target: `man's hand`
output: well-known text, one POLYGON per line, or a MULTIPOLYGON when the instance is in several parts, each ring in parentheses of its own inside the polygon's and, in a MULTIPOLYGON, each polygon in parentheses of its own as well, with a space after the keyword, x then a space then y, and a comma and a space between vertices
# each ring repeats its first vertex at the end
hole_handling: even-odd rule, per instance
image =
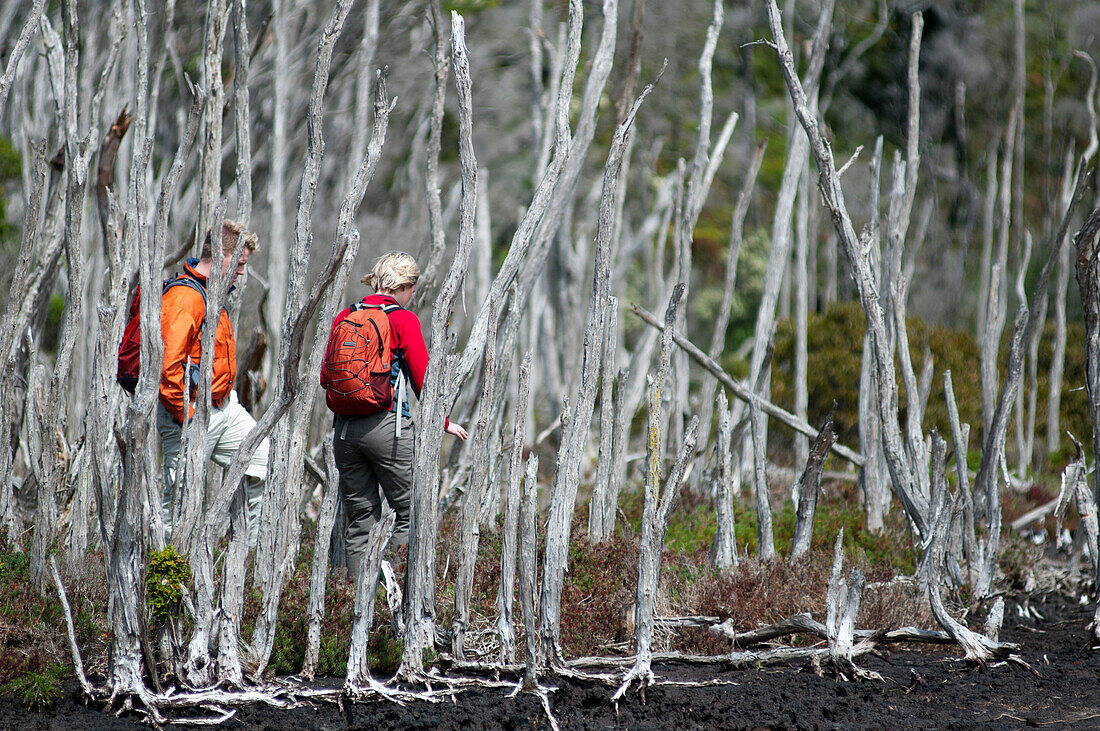
POLYGON ((461 440, 466 440, 469 436, 466 430, 460 425, 452 421, 446 424, 445 428, 445 432, 454 436, 461 440))

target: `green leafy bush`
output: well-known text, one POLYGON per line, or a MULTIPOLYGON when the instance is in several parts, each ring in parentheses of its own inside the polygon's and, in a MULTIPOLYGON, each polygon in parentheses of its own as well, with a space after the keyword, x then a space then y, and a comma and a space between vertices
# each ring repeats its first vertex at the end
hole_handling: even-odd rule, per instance
MULTIPOLYGON (((823 422, 834 400, 837 404, 835 423, 839 442, 849 444, 858 442, 858 400, 865 318, 859 302, 844 302, 831 305, 822 313, 810 315, 808 325, 808 415, 811 425, 823 422)), ((931 352, 934 366, 932 383, 924 423, 926 429, 937 428, 942 435, 950 433, 942 378, 946 369, 951 371, 954 391, 961 421, 971 425, 971 447, 979 448, 981 420, 981 392, 979 347, 970 333, 928 324, 919 318, 907 318, 907 327, 912 363, 919 378, 926 352, 931 352)), ((1082 389, 1085 377, 1083 348, 1073 345, 1084 341, 1083 326, 1075 322, 1067 327, 1067 346, 1061 400, 1061 428, 1063 448, 1069 443, 1064 433, 1067 429, 1079 437, 1090 434, 1087 395, 1082 389)), ((793 407, 794 331, 792 320, 784 320, 777 327, 772 373, 772 395, 776 403, 788 409, 793 407)), ((1037 439, 1041 441, 1045 432, 1047 399, 1054 327, 1048 325, 1042 336, 1038 353, 1037 439)), ((1004 378, 1010 332, 1007 328, 1002 341, 999 363, 1004 378)), ((903 417, 908 399, 904 386, 898 378, 899 408, 903 417)), ((777 437, 787 433, 776 430, 777 437)))
POLYGON ((186 558, 180 555, 172 545, 168 545, 163 549, 151 555, 146 573, 146 601, 156 619, 161 620, 167 619, 177 607, 182 597, 181 586, 190 582, 192 574, 190 566, 186 558))
POLYGON ((3 686, 2 691, 15 694, 26 707, 33 711, 41 711, 53 705, 62 694, 61 680, 69 674, 69 668, 62 665, 51 664, 39 671, 29 671, 10 681, 3 686))

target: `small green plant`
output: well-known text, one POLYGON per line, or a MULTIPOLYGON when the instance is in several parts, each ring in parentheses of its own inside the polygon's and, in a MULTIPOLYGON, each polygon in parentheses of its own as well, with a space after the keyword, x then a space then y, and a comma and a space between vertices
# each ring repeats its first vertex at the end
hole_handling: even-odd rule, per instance
POLYGON ((61 680, 66 676, 68 670, 65 666, 53 664, 48 666, 41 671, 35 672, 27 672, 4 685, 3 691, 15 694, 27 708, 33 711, 41 711, 53 705, 62 694, 61 680))
POLYGON ((396 672, 401 663, 403 648, 403 642, 398 638, 394 637, 388 627, 379 627, 372 633, 368 646, 368 663, 373 673, 380 676, 391 675, 396 672))
POLYGON ((177 552, 174 546, 169 545, 160 551, 153 553, 149 561, 146 574, 146 601, 156 619, 166 620, 177 606, 182 596, 181 587, 192 579, 191 569, 187 560, 177 552))

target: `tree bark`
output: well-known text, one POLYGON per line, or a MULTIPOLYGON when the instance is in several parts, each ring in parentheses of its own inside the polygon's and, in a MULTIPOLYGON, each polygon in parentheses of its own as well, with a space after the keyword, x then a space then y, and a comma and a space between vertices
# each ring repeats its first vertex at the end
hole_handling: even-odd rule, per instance
POLYGON ((454 607, 452 634, 452 654, 458 661, 465 660, 464 643, 466 626, 469 621, 469 607, 480 535, 479 513, 484 495, 489 485, 488 441, 490 432, 489 423, 494 400, 496 360, 497 312, 494 302, 490 302, 490 313, 487 331, 488 346, 485 350, 483 369, 481 398, 479 404, 479 418, 476 425, 472 448, 474 463, 469 489, 466 493, 459 517, 459 553, 455 584, 454 607))
POLYGON ((799 498, 796 509, 796 520, 790 555, 792 560, 800 556, 810 549, 814 519, 820 486, 821 475, 831 442, 835 440, 835 434, 833 430, 833 416, 831 412, 810 449, 807 464, 793 491, 797 493, 799 498))
POLYGON ((610 241, 613 225, 612 216, 626 141, 640 105, 654 88, 650 83, 635 101, 628 115, 618 127, 613 138, 604 172, 603 191, 599 212, 593 287, 583 339, 583 359, 578 393, 567 424, 563 423, 559 467, 551 497, 543 578, 540 595, 541 615, 539 633, 547 661, 557 666, 562 662, 559 640, 561 595, 563 587, 571 525, 580 477, 580 462, 593 408, 609 299, 610 241))
POLYGON ((471 83, 462 16, 452 11, 452 61, 455 74, 460 116, 459 146, 462 175, 462 198, 458 246, 453 263, 442 285, 433 310, 429 362, 421 394, 419 427, 415 439, 408 571, 406 581, 406 605, 407 611, 402 662, 397 675, 413 681, 423 676, 423 649, 434 644, 435 626, 434 568, 437 522, 438 460, 442 435, 438 425, 442 424, 456 386, 450 351, 452 344, 448 333, 450 317, 459 288, 465 276, 475 235, 474 218, 476 208, 477 166, 472 143, 471 83))
POLYGON ((517 545, 520 541, 519 528, 521 508, 521 472, 526 430, 525 425, 530 391, 529 382, 531 355, 529 350, 520 366, 518 387, 513 418, 513 436, 509 458, 507 499, 502 540, 501 565, 501 578, 496 599, 497 617, 496 625, 500 646, 500 662, 504 664, 514 661, 515 634, 513 627, 513 602, 515 593, 517 545))
POLYGON ((312 566, 309 600, 307 638, 301 675, 311 681, 315 674, 319 657, 320 638, 326 598, 326 578, 328 574, 331 537, 336 515, 339 492, 339 475, 336 467, 332 444, 333 435, 327 435, 323 444, 323 451, 325 458, 325 481, 322 501, 318 514, 312 566))
POLYGON ((884 429, 883 442, 893 487, 922 540, 927 537, 928 525, 926 502, 919 493, 913 466, 906 457, 897 413, 897 389, 891 353, 888 348, 885 321, 863 243, 857 236, 846 208, 830 145, 820 133, 817 121, 807 102, 805 91, 796 74, 790 52, 783 34, 775 1, 768 0, 769 20, 787 87, 795 102, 796 112, 808 136, 820 172, 819 187, 852 270, 867 322, 874 354, 880 413, 884 429))
POLYGON ((735 495, 733 487, 735 466, 731 449, 731 434, 732 430, 731 417, 724 389, 718 391, 718 438, 716 446, 718 457, 716 509, 716 529, 711 548, 711 564, 720 570, 738 566, 734 516, 735 495))
POLYGON ((356 578, 356 597, 347 671, 344 689, 353 698, 370 686, 372 678, 369 667, 367 650, 369 635, 373 625, 376 590, 382 561, 382 553, 392 534, 397 513, 390 511, 372 527, 368 540, 367 552, 360 566, 359 574, 356 578))

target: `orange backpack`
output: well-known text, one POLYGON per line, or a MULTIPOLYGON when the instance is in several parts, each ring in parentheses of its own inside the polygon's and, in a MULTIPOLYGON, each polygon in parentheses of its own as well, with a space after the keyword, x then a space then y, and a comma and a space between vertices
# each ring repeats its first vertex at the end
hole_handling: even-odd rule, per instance
POLYGON ((388 313, 401 308, 397 305, 370 305, 360 302, 352 306, 352 312, 334 327, 329 340, 321 370, 321 384, 326 390, 326 406, 335 413, 346 416, 363 416, 390 410, 393 403, 391 329, 388 313))

